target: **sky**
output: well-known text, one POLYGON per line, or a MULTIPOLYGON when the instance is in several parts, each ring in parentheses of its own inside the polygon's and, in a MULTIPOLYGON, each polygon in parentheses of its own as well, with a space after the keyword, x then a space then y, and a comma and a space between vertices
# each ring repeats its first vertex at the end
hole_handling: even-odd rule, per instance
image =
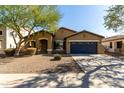
POLYGON ((120 32, 118 33, 113 32, 115 31, 111 31, 106 29, 103 24, 104 24, 104 17, 107 13, 106 10, 107 10, 109 6, 95 5, 97 6, 93 5, 79 5, 81 6, 77 5, 60 5, 59 7, 58 5, 61 15, 62 13, 62 18, 61 18, 59 23, 59 27, 65 27, 73 30, 80 31, 85 30, 96 33, 97 34, 103 35, 103 36, 107 37, 115 35, 120 34, 120 32))

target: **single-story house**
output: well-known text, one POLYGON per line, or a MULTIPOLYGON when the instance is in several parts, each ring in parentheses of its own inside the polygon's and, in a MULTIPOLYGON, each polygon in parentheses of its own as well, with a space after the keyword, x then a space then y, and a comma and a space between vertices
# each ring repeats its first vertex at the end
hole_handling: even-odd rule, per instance
POLYGON ((101 43, 101 42, 104 37, 100 35, 84 30, 80 32, 77 32, 73 30, 63 27, 62 27, 58 29, 54 34, 46 31, 40 31, 36 32, 30 36, 28 45, 26 46, 29 47, 33 47, 37 48, 37 52, 42 53, 49 53, 47 54, 54 53, 56 51, 63 51, 64 53, 79 54, 91 54, 104 53, 104 48, 101 43))
POLYGON ((124 54, 124 35, 115 35, 117 36, 113 36, 106 38, 105 37, 102 41, 102 43, 106 49, 106 51, 116 53, 124 54))

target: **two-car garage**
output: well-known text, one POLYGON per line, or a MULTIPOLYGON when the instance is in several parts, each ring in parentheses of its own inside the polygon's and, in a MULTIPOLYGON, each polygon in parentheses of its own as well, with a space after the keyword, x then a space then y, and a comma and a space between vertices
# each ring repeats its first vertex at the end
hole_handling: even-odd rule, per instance
POLYGON ((70 53, 73 54, 83 54, 81 53, 86 54, 97 54, 97 42, 70 42, 70 53))
POLYGON ((87 31, 84 31, 77 33, 66 38, 66 49, 67 53, 72 54, 99 54, 104 53, 104 48, 101 44, 101 41, 104 37, 100 35, 98 35, 94 33, 87 31))

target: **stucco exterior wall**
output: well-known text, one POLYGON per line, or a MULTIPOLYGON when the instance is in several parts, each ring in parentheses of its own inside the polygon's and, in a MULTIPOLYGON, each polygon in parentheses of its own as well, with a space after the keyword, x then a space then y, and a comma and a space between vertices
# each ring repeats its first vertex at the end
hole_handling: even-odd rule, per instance
POLYGON ((54 39, 57 40, 62 40, 66 37, 67 37, 76 33, 77 32, 71 31, 67 29, 61 28, 63 29, 59 29, 57 30, 59 31, 55 32, 55 36, 54 39))
MULTIPOLYGON (((11 34, 11 33, 13 30, 9 28, 7 28, 6 31, 6 48, 16 48, 16 46, 13 38, 11 34)), ((22 29, 20 30, 22 31, 20 31, 23 36, 29 35, 28 34, 28 32, 22 29)), ((16 36, 16 33, 13 33, 15 37, 17 44, 19 42, 19 38, 17 34, 16 36)))
MULTIPOLYGON (((6 30, 6 48, 16 48, 16 46, 13 38, 11 34, 12 30, 8 28, 6 30)), ((20 41, 19 40, 18 35, 16 38, 15 36, 16 42, 20 41)), ((15 34, 15 33, 14 32, 14 34, 15 34)))
POLYGON ((80 33, 71 37, 67 38, 66 41, 66 52, 69 53, 70 53, 70 43, 71 41, 76 42, 98 42, 98 43, 97 46, 98 44, 97 49, 98 49, 97 52, 101 54, 102 53, 104 53, 104 49, 102 45, 101 44, 102 37, 97 36, 89 33, 83 32, 81 33, 80 33))
POLYGON ((102 42, 103 46, 110 52, 114 52, 114 47, 115 47, 114 42, 112 42, 112 46, 113 46, 111 49, 110 46, 110 42, 102 42))
POLYGON ((97 49, 98 53, 99 54, 104 54, 105 53, 105 49, 103 45, 102 46, 101 42, 98 42, 98 46, 97 44, 98 51, 97 49))
MULTIPOLYGON (((16 48, 16 46, 13 38, 11 33, 13 30, 9 28, 1 27, 0 26, 0 30, 3 31, 2 35, 0 35, 0 39, 2 42, 2 49, 12 48, 16 48)), ((20 31, 24 32, 21 34, 25 36, 26 35, 27 35, 26 31, 22 30, 20 31)), ((19 36, 15 35, 15 33, 13 34, 16 36, 17 36, 16 38, 15 36, 15 38, 17 43, 18 43, 19 39, 18 37, 19 36)))
POLYGON ((41 51, 38 49, 40 49, 39 44, 39 40, 45 39, 46 41, 47 39, 47 51, 49 54, 52 53, 53 45, 53 36, 52 35, 45 32, 39 32, 41 33, 37 33, 37 34, 30 37, 29 40, 30 41, 35 41, 36 43, 36 45, 37 51, 41 51))
POLYGON ((0 41, 2 41, 1 44, 1 49, 5 49, 6 47, 6 28, 2 27, 0 27, 0 31, 2 31, 2 35, 0 35, 0 41))
POLYGON ((117 48, 117 46, 116 42, 121 41, 122 41, 123 45, 122 47, 124 50, 124 39, 119 39, 115 40, 105 41, 102 41, 103 46, 106 48, 108 48, 108 51, 111 52, 116 52, 117 48), (110 48, 110 42, 112 42, 112 48, 110 48))

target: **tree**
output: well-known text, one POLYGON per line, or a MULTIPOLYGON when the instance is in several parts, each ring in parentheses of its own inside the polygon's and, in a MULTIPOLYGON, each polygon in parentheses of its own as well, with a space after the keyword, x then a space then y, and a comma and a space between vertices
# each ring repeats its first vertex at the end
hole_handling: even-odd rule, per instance
POLYGON ((15 38, 13 34, 13 37, 14 41, 16 45, 16 49, 17 49, 16 55, 19 55, 20 50, 28 43, 28 40, 30 36, 35 30, 36 28, 40 28, 48 31, 52 31, 51 32, 56 30, 57 28, 58 23, 60 18, 61 18, 61 14, 60 14, 57 6, 39 6, 41 5, 36 6, 30 5, 31 6, 25 5, 22 6, 16 5, 12 6, 0 6, 0 24, 13 30, 13 32, 17 34, 19 38, 19 40, 17 43, 15 38), (25 36, 22 34, 22 30, 26 31, 28 34, 26 39, 25 40, 25 36), (23 46, 22 48, 22 44, 24 44, 23 46))
POLYGON ((107 9, 107 14, 104 18, 105 23, 104 21, 104 23, 106 28, 109 30, 111 29, 116 32, 119 31, 123 30, 124 28, 124 5, 116 5, 114 6, 110 6, 108 10, 107 9))

